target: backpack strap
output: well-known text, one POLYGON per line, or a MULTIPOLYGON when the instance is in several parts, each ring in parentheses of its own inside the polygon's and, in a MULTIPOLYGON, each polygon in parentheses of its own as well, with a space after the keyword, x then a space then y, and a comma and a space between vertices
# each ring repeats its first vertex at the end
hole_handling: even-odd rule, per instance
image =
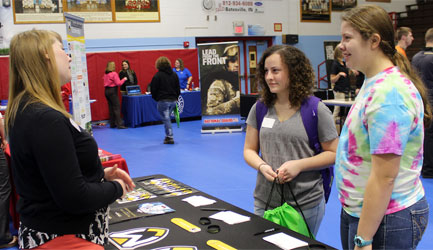
POLYGON ((322 152, 321 145, 319 141, 318 130, 318 115, 317 111, 318 107, 318 103, 322 100, 314 96, 310 96, 303 101, 301 105, 300 111, 302 119, 309 141, 310 148, 314 149, 315 154, 322 152))
POLYGON ((257 126, 257 130, 260 131, 262 123, 264 118, 267 113, 268 109, 264 103, 259 100, 257 100, 256 105, 256 114, 257 126))
MULTIPOLYGON (((301 111, 300 109, 302 119, 309 141, 310 148, 313 149, 316 155, 322 152, 323 150, 320 143, 318 133, 318 103, 322 100, 314 96, 309 96, 311 97, 306 98, 301 105, 301 111)), ((333 168, 334 169, 333 165, 320 171, 322 176, 324 191, 325 201, 328 202, 331 191, 334 174, 333 168)))

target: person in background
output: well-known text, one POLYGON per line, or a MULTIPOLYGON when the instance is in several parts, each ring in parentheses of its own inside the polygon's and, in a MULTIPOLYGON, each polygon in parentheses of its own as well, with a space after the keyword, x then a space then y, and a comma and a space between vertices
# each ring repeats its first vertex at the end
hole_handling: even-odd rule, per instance
MULTIPOLYGON (((284 196, 286 201, 295 208, 297 207, 289 191, 288 184, 292 187, 294 194, 306 218, 306 222, 314 236, 318 232, 325 210, 325 202, 323 185, 320 170, 334 163, 336 150, 338 142, 338 136, 330 110, 320 101, 317 108, 318 122, 318 136, 323 152, 316 155, 309 145, 309 139, 302 120, 300 112, 301 103, 313 94, 314 72, 310 62, 303 52, 293 46, 279 45, 268 48, 264 53, 258 65, 257 81, 260 87, 260 98, 268 109, 260 129, 257 124, 256 103, 252 106, 246 122, 247 126, 243 155, 246 163, 258 171, 254 196, 254 214, 263 216, 266 203, 271 190, 273 180, 278 177, 280 183, 286 184, 284 196), (260 150, 262 156, 258 155, 260 150)), ((276 192, 271 195, 270 210, 281 205, 281 195, 276 192)))
POLYGON ((180 89, 179 80, 177 74, 173 72, 170 61, 167 57, 163 56, 156 60, 155 66, 158 71, 153 77, 151 83, 150 82, 152 98, 157 102, 157 109, 161 117, 165 130, 165 137, 163 143, 166 144, 174 144, 172 124, 171 123, 171 114, 176 107, 176 103, 180 94, 180 89))
POLYGON ((10 201, 10 197, 12 189, 10 179, 9 172, 9 168, 5 156, 4 151, 6 150, 7 144, 4 129, 3 121, 3 117, 0 112, 0 167, 0 223, 0 249, 13 247, 18 244, 18 237, 11 235, 9 227, 10 217, 9 213, 10 201))
POLYGON ((358 95, 359 92, 364 82, 365 78, 364 74, 362 72, 352 69, 351 68, 349 74, 351 89, 354 88, 355 90, 355 96, 358 95))
POLYGON ((191 83, 192 79, 192 75, 190 71, 186 68, 184 66, 183 60, 179 58, 175 60, 175 66, 173 69, 173 71, 177 74, 179 81, 181 90, 187 90, 192 88, 191 83))
POLYGON ((71 87, 71 83, 68 83, 61 86, 61 93, 62 101, 67 112, 71 112, 70 111, 69 99, 72 92, 71 87))
POLYGON ((120 80, 115 68, 115 63, 111 60, 107 65, 103 78, 105 90, 105 96, 107 100, 109 109, 110 121, 110 128, 126 129, 123 123, 120 113, 120 104, 118 94, 118 86, 121 86, 127 79, 127 77, 124 77, 120 80))
POLYGON ((238 46, 236 45, 232 45, 225 48, 223 55, 226 59, 225 64, 225 68, 227 71, 234 72, 238 72, 239 70, 239 65, 238 50, 238 46))
POLYGON ((120 86, 120 90, 124 93, 126 92, 126 86, 135 85, 139 84, 138 83, 137 78, 135 71, 130 68, 130 64, 128 60, 123 60, 122 63, 122 69, 119 73, 119 79, 122 79, 126 77, 128 79, 120 86))
MULTIPOLYGON (((337 45, 334 50, 334 60, 331 67, 331 76, 330 74, 331 85, 333 89, 335 99, 345 99, 345 93, 348 93, 350 90, 350 85, 349 70, 346 66, 346 64, 343 60, 343 56, 341 51, 337 45)), ((335 106, 333 113, 335 124, 339 124, 340 118, 339 120, 341 106, 335 106)))
POLYGON ((71 81, 70 58, 63 50, 62 39, 58 33, 42 30, 30 30, 15 35, 10 42, 10 80, 8 105, 5 116, 5 126, 10 145, 12 174, 19 197, 17 209, 20 216, 19 249, 65 249, 103 249, 108 242, 108 217, 107 206, 135 187, 134 183, 126 172, 115 167, 103 169, 98 154, 98 147, 93 137, 73 121, 63 105, 60 93, 60 86, 71 81))
MULTIPOLYGON (((427 87, 430 104, 433 104, 433 27, 427 30, 425 36, 425 40, 426 44, 424 49, 416 54, 412 59, 412 65, 418 70, 426 88, 427 87)), ((421 175, 425 178, 433 178, 433 126, 425 127, 424 148, 424 160, 421 175)))
POLYGON ((406 27, 399 27, 396 32, 395 34, 395 38, 397 42, 397 44, 395 47, 395 48, 397 51, 398 52, 407 58, 406 52, 405 51, 412 43, 414 39, 413 34, 412 36, 412 31, 410 28, 406 27))
POLYGON ((415 249, 422 237, 427 225, 429 214, 429 206, 425 198, 425 193, 420 177, 423 150, 424 124, 429 124, 431 120, 431 111, 423 83, 414 71, 406 57, 397 52, 394 45, 394 31, 392 22, 387 12, 382 8, 375 5, 364 5, 350 9, 342 15, 341 31, 342 39, 339 45, 348 67, 363 72, 366 79, 350 110, 340 136, 335 167, 335 178, 342 207, 340 228, 342 249, 415 249))

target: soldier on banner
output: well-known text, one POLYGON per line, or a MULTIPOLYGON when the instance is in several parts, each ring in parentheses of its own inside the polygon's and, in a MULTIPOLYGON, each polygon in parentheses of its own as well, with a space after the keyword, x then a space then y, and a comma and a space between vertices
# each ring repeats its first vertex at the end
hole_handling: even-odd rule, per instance
POLYGON ((228 71, 217 71, 207 76, 205 80, 210 83, 210 86, 207 93, 206 115, 212 115, 235 114, 240 112, 240 92, 236 89, 238 80, 236 73, 228 71))

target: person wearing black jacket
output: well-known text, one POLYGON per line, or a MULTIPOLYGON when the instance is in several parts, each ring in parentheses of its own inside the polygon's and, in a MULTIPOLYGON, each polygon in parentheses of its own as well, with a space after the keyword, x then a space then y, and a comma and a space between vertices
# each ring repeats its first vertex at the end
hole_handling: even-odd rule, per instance
POLYGON ((60 86, 71 81, 70 58, 64 51, 60 35, 52 31, 38 30, 30 30, 18 34, 13 37, 10 44, 10 91, 7 110, 5 116, 6 132, 9 137, 12 174, 19 197, 17 208, 20 218, 20 225, 18 239, 20 249, 28 249, 42 247, 49 249, 75 248, 88 249, 104 249, 103 245, 108 243, 108 205, 124 195, 134 187, 134 183, 126 172, 117 168, 117 166, 103 169, 98 154, 98 146, 91 135, 72 120, 71 115, 65 110, 60 93, 60 86))
POLYGON ((119 73, 119 78, 122 79, 126 77, 128 79, 120 86, 120 90, 122 91, 126 91, 126 86, 136 85, 138 84, 137 77, 135 71, 130 68, 130 64, 128 60, 123 60, 122 63, 122 69, 119 73))
POLYGON ((151 91, 152 97, 157 103, 157 109, 160 114, 163 123, 165 128, 165 135, 164 144, 174 144, 173 133, 170 114, 172 113, 176 106, 176 102, 180 94, 180 89, 179 80, 177 74, 173 72, 170 60, 166 57, 163 56, 158 58, 155 64, 156 68, 158 71, 153 77, 151 83, 151 91))
MULTIPOLYGON (((427 89, 428 93, 429 100, 431 106, 433 103, 433 27, 427 30, 425 37, 425 47, 415 55, 412 59, 412 64, 418 71, 427 89)), ((424 178, 433 178, 433 125, 425 126, 424 147, 424 158, 423 165, 421 173, 424 178)))
MULTIPOLYGON (((334 59, 333 63, 331 67, 331 76, 330 74, 331 85, 333 89, 335 99, 345 99, 345 93, 348 93, 350 90, 349 69, 347 68, 345 63, 343 60, 343 56, 341 51, 337 46, 334 50, 334 59)), ((338 118, 340 114, 340 107, 335 105, 333 113, 334 120, 337 124, 339 120, 338 118)))

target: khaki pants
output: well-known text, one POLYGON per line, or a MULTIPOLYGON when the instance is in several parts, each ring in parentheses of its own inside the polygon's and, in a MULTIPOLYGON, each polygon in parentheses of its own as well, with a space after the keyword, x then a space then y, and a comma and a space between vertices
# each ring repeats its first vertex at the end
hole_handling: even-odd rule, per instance
MULTIPOLYGON (((340 117, 339 119, 340 111, 341 107, 339 106, 334 106, 333 116, 335 124, 339 124, 340 122, 340 117)), ((339 92, 333 91, 334 95, 334 99, 345 99, 345 93, 343 92, 339 92)), ((340 125, 342 125, 341 123, 340 125)))

